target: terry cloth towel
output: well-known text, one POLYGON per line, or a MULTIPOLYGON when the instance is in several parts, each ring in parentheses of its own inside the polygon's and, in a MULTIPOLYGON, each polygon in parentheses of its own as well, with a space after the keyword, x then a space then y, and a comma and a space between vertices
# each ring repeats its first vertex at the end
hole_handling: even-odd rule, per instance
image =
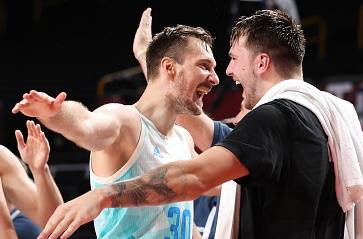
POLYGON ((363 197, 363 132, 357 114, 353 105, 349 102, 336 97, 329 93, 322 91, 302 80, 291 79, 282 81, 272 87, 260 100, 254 108, 273 100, 281 98, 293 101, 311 110, 318 118, 328 138, 328 142, 330 153, 330 158, 334 164, 336 196, 339 204, 345 213, 347 212, 346 226, 350 239, 363 238, 362 232, 363 226, 363 217, 361 205, 354 207, 356 203, 362 204, 361 200, 363 197))
POLYGON ((232 238, 232 230, 234 211, 235 207, 236 189, 237 184, 233 181, 229 181, 222 184, 221 193, 220 199, 219 210, 217 221, 215 236, 215 238, 224 238, 228 239, 232 238))

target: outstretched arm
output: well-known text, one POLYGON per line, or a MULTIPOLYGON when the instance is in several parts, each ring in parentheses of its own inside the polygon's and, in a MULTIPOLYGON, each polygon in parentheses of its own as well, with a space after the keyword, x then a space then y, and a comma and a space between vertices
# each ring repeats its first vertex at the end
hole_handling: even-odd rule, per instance
POLYGON ((151 8, 147 8, 143 13, 139 23, 139 26, 135 34, 133 45, 133 50, 135 58, 138 60, 143 72, 146 79, 147 79, 147 73, 146 56, 146 52, 148 45, 152 39, 152 25, 151 8))
POLYGON ((35 221, 41 226, 44 227, 49 218, 58 206, 64 202, 58 188, 54 181, 47 164, 49 157, 50 147, 47 139, 41 129, 39 124, 35 125, 33 121, 27 121, 26 123, 28 131, 27 141, 25 143, 23 135, 19 129, 15 132, 19 151, 22 159, 29 167, 33 176, 36 187, 36 205, 32 205, 37 208, 37 213, 35 221))
POLYGON ((45 93, 32 90, 30 92, 23 95, 23 100, 16 104, 11 112, 15 113, 19 112, 31 117, 36 117, 48 128, 63 135, 68 139, 74 142, 82 147, 91 151, 103 149, 113 143, 118 136, 120 127, 119 122, 115 116, 113 104, 104 105, 93 112, 91 112, 84 106, 81 103, 73 101, 65 101, 66 95, 64 92, 60 93, 55 99, 45 93))
POLYGON ((0 238, 15 239, 17 239, 17 237, 12 221, 10 217, 9 211, 5 197, 2 185, 1 178, 0 179, 0 238))
POLYGON ((209 149, 192 160, 186 160, 173 162, 158 168, 141 177, 128 181, 106 186, 104 188, 96 189, 85 194, 60 206, 51 217, 39 238, 43 239, 47 238, 54 239, 61 235, 62 239, 68 238, 79 226, 92 220, 105 208, 112 207, 124 207, 147 206, 164 204, 179 201, 191 200, 195 198, 211 188, 224 182, 232 179, 247 175, 249 172, 239 161, 233 153, 222 147, 217 146, 209 149))

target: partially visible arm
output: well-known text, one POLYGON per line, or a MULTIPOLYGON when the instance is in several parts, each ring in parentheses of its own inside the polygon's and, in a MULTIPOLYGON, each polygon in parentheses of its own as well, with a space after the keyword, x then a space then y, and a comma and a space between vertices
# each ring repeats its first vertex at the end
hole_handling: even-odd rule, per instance
MULTIPOLYGON (((219 186, 216 186, 203 193, 203 196, 220 196, 221 189, 221 185, 217 185, 219 186)), ((188 136, 189 138, 188 142, 190 147, 190 149, 192 153, 192 158, 194 158, 199 155, 198 154, 194 149, 194 142, 192 137, 189 131, 187 131, 188 136)), ((194 116, 189 116, 185 117, 188 119, 189 117, 189 119, 194 116)), ((209 146, 208 148, 210 148, 209 146)))
POLYGON ((11 218, 10 219, 9 209, 8 209, 4 193, 2 186, 1 177, 0 179, 0 238, 13 239, 17 239, 17 237, 11 218))
POLYGON ((203 193, 216 186, 221 184, 226 181, 245 176, 250 172, 240 162, 233 153, 223 147, 216 146, 207 150, 192 160, 177 161, 158 168, 137 179, 126 182, 122 182, 105 187, 100 190, 103 194, 102 202, 104 207, 127 207, 157 205, 181 201, 192 200, 199 196, 203 193))
POLYGON ((93 190, 75 199, 64 204, 58 208, 48 222, 39 239, 49 238, 54 239, 61 235, 62 239, 67 238, 81 225, 94 219, 104 208, 113 207, 129 207, 159 205, 179 201, 193 200, 204 192, 217 185, 229 180, 247 175, 249 172, 240 162, 233 153, 222 147, 217 146, 209 149, 192 160, 186 160, 169 163, 150 172, 141 177, 135 179, 106 186, 102 188, 93 190))
POLYGON ((25 171, 18 158, 10 151, 4 146, 0 145, 0 174, 2 182, 2 186, 7 199, 13 204, 21 211, 25 214, 38 225, 40 226, 40 221, 38 220, 37 197, 37 192, 36 188, 34 184, 28 176, 25 171))
POLYGON ((202 239, 202 237, 200 233, 196 224, 194 222, 193 224, 192 239, 202 239))
POLYGON ((96 150, 101 150, 115 142, 120 131, 120 121, 116 115, 118 111, 117 110, 116 104, 107 104, 102 106, 93 112, 91 112, 84 106, 81 103, 73 101, 65 101, 66 95, 64 92, 60 93, 55 99, 43 92, 32 90, 30 92, 23 95, 23 100, 16 104, 11 112, 15 113, 19 112, 31 117, 36 117, 47 127, 54 131, 59 133, 84 148, 91 151, 96 150))
POLYGON ((54 181, 47 164, 49 157, 50 147, 47 139, 41 129, 39 124, 35 125, 33 121, 26 121, 28 132, 27 142, 25 143, 22 133, 18 130, 15 132, 19 151, 22 159, 29 167, 33 176, 36 187, 37 204, 32 206, 37 207, 37 213, 36 218, 32 218, 42 227, 44 227, 48 219, 59 205, 63 203, 63 200, 58 188, 54 181))
POLYGON ((115 115, 117 108, 116 104, 110 104, 104 105, 92 112, 89 111, 85 106, 78 102, 72 101, 65 101, 59 113, 50 118, 38 118, 45 126, 61 134, 68 139, 80 146, 90 151, 102 150, 114 143, 118 136, 120 131, 120 120, 115 115))
POLYGON ((208 117, 205 113, 200 114, 202 115, 197 116, 193 116, 185 114, 178 115, 176 122, 178 124, 183 127, 189 131, 193 139, 195 144, 201 151, 205 151, 207 149, 211 147, 213 139, 214 129, 214 124, 212 119, 208 117))
POLYGON ((139 26, 135 34, 133 45, 133 50, 135 58, 138 60, 144 74, 146 81, 147 79, 148 81, 147 76, 146 53, 149 42, 151 42, 152 38, 152 32, 151 27, 152 25, 151 8, 147 8, 143 13, 139 23, 139 26))

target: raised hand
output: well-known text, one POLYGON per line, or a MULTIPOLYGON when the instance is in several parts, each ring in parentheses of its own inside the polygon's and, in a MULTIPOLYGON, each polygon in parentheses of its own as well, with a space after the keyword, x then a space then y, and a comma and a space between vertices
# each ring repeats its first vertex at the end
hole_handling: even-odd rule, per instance
POLYGON ((23 99, 14 106, 12 110, 12 113, 20 112, 25 115, 31 117, 36 117, 40 119, 45 119, 50 118, 57 114, 60 110, 63 103, 66 97, 66 93, 62 92, 55 98, 52 97, 43 92, 39 92, 34 90, 29 91, 31 92, 23 94, 23 99))
POLYGON ((23 133, 19 130, 15 130, 15 134, 17 142, 17 146, 21 157, 24 162, 29 165, 32 170, 44 170, 46 164, 49 158, 50 147, 47 139, 39 124, 35 125, 33 121, 28 120, 26 123, 28 133, 26 143, 24 140, 23 133))
POLYGON ((151 12, 151 8, 147 8, 143 13, 141 18, 140 21, 139 26, 135 34, 133 45, 133 51, 135 56, 139 61, 140 56, 141 56, 146 53, 146 50, 150 41, 152 40, 152 31, 151 27, 152 21, 151 12))

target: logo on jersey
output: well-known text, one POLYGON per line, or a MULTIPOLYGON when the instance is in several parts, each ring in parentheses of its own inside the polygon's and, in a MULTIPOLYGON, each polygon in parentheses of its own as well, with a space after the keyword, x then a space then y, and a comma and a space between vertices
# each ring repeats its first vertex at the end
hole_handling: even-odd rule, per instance
POLYGON ((158 146, 155 146, 154 149, 153 154, 154 156, 159 158, 163 158, 163 156, 161 154, 160 150, 158 146))

